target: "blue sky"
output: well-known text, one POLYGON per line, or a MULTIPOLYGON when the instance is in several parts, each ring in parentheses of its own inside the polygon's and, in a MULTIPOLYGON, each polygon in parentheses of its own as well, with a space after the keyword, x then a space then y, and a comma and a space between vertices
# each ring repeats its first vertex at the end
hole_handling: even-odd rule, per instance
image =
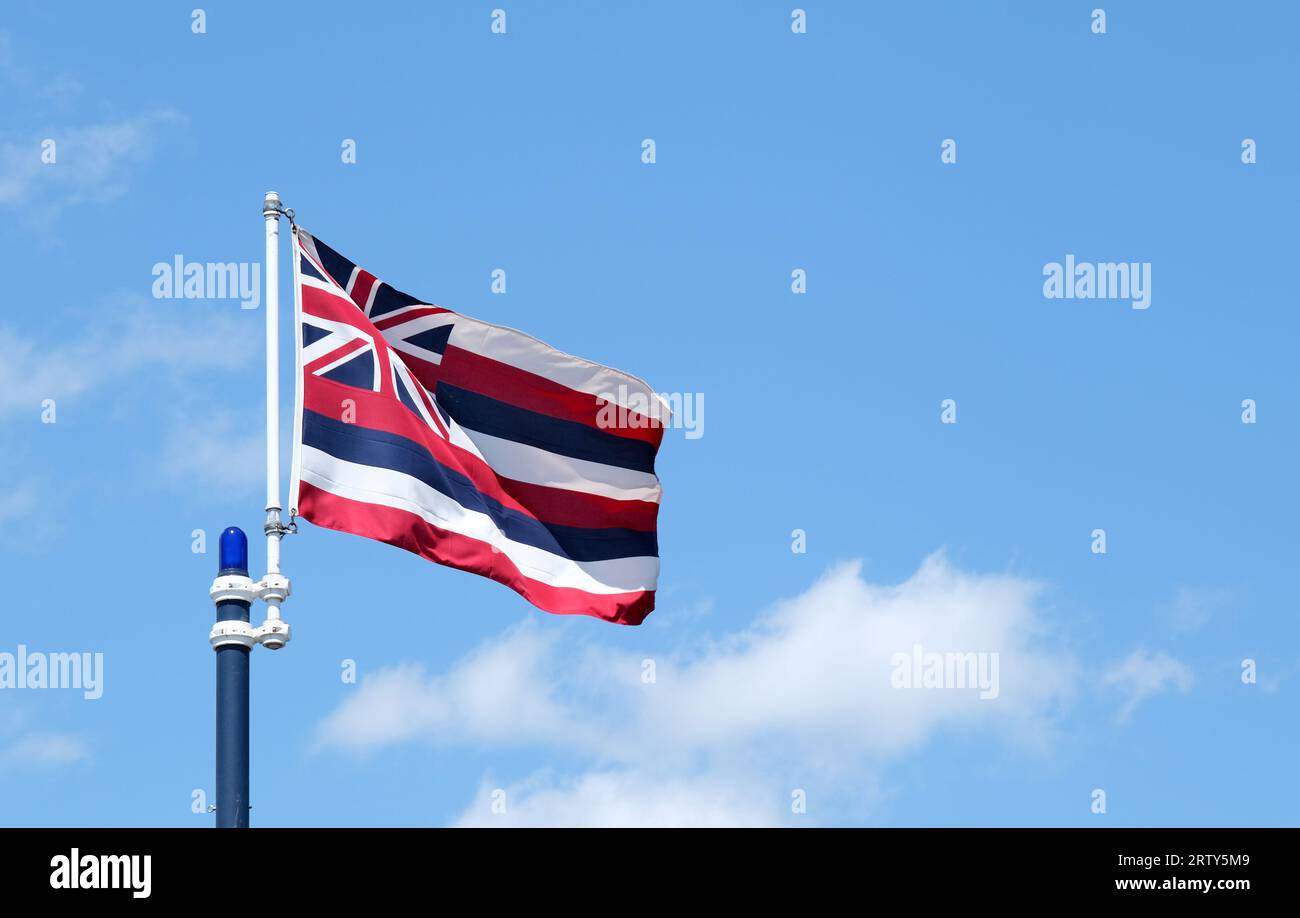
POLYGON ((0 567, 7 585, 0 650, 104 653, 104 697, 68 690, 0 690, 0 824, 207 826, 191 795, 213 790, 213 659, 207 643, 216 536, 224 525, 261 526, 262 314, 231 299, 157 299, 151 293, 156 262, 261 260, 261 194, 275 188, 308 230, 398 287, 704 401, 703 437, 670 431, 660 452, 660 606, 639 629, 545 615, 500 586, 375 543, 306 525, 283 545, 293 643, 253 654, 252 795, 254 825, 626 824, 929 825, 1265 825, 1297 823, 1295 714, 1300 668, 1294 581, 1297 433, 1294 203, 1300 186, 1293 98, 1297 12, 1284 4, 805 3, 807 33, 791 32, 791 4, 503 2, 285 8, 253 3, 206 4, 206 33, 192 32, 191 3, 120 7, 10 2, 0 23, 0 228, 10 305, 0 322, 0 567), (931 650, 999 654, 1001 694, 892 687, 890 657, 918 642, 931 650), (1043 267, 1065 260, 1150 264, 1152 301, 1044 298, 1043 267), (508 272, 506 295, 489 291, 492 269, 508 272), (506 9, 506 34, 490 31, 493 6, 506 9), (791 292, 792 270, 807 271, 807 292, 791 292))

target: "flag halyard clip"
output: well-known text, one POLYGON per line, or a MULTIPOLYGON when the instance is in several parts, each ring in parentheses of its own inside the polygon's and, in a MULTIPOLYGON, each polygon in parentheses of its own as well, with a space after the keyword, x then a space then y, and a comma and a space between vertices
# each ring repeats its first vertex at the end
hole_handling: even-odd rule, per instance
POLYGON ((290 222, 292 230, 296 232, 297 226, 295 218, 296 214, 293 208, 284 207, 283 204, 277 201, 273 204, 264 203, 262 211, 264 216, 274 213, 286 217, 290 222))
POLYGON ((291 510, 288 523, 281 522, 277 514, 273 517, 267 520, 263 528, 264 534, 279 537, 290 534, 298 534, 298 527, 296 521, 296 510, 291 510))

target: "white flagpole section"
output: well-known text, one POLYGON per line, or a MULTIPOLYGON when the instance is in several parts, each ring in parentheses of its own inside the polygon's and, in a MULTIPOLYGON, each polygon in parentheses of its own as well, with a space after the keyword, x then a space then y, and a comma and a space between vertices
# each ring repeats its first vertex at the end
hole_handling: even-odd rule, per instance
POLYGON ((289 627, 280 618, 280 605, 290 592, 289 580, 280 571, 280 542, 288 528, 281 521, 280 480, 279 351, 279 218, 285 211, 276 192, 266 192, 263 205, 265 227, 266 321, 266 431, 267 487, 265 532, 267 540, 267 574, 258 585, 260 596, 267 605, 267 620, 258 630, 258 641, 270 649, 280 649, 289 639, 289 627))
POLYGON ((280 510, 279 371, 279 220, 282 206, 278 194, 272 191, 265 194, 263 212, 265 221, 266 325, 266 431, 267 487, 266 508, 267 565, 269 573, 280 573, 280 510))

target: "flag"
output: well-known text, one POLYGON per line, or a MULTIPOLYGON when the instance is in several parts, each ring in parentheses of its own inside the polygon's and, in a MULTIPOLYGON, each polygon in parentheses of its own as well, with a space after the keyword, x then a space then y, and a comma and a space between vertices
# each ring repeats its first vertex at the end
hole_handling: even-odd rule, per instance
POLYGON ((639 624, 653 608, 658 569, 657 518, 661 489, 653 465, 669 412, 666 403, 641 379, 559 351, 521 332, 470 318, 396 290, 299 228, 295 234, 295 299, 298 378, 291 509, 316 525, 386 542, 441 564, 491 577, 549 613, 589 615, 624 624, 639 624))

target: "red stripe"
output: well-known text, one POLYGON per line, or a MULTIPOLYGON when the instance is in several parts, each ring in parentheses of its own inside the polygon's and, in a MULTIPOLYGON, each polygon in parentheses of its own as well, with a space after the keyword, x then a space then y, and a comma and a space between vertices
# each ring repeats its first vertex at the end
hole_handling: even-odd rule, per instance
POLYGON ((653 502, 636 500, 619 500, 605 496, 517 481, 496 476, 501 488, 526 509, 528 513, 542 521, 555 524, 587 528, 623 528, 647 532, 656 531, 659 505, 653 502))
POLYGON ((391 544, 438 563, 484 576, 510 587, 539 609, 556 614, 582 614, 621 624, 639 625, 654 608, 655 590, 611 594, 595 594, 573 588, 554 587, 525 576, 505 554, 493 551, 488 543, 435 527, 416 514, 394 508, 350 500, 302 482, 300 486, 299 515, 314 524, 391 544))
POLYGON ((383 316, 373 323, 376 328, 381 331, 393 326, 427 316, 452 312, 451 310, 441 307, 424 307, 390 315, 383 316))
POLYGON ((312 374, 336 361, 341 360, 346 356, 368 347, 370 343, 364 339, 358 338, 346 344, 305 365, 303 369, 305 374, 312 374))
POLYGON ((308 376, 304 386, 304 408, 342 421, 344 399, 353 401, 355 414, 347 421, 362 427, 386 431, 415 441, 425 447, 437 461, 466 475, 481 493, 543 522, 587 528, 626 528, 641 531, 656 531, 658 503, 638 500, 619 500, 603 496, 515 481, 501 476, 476 455, 437 436, 407 408, 390 395, 362 390, 316 376, 308 376))
POLYGON ((304 285, 301 289, 301 305, 304 312, 321 318, 325 318, 351 325, 377 339, 381 337, 354 304, 342 291, 304 285))
POLYGON ((370 295, 371 290, 376 281, 376 277, 363 269, 358 269, 355 273, 355 279, 348 293, 353 302, 364 312, 370 295))
POLYGON ((662 441, 663 427, 658 420, 625 410, 621 419, 615 407, 606 413, 615 424, 622 420, 628 421, 630 426, 606 426, 601 424, 601 410, 608 403, 594 395, 570 388, 530 372, 455 346, 449 343, 445 350, 440 364, 432 364, 405 352, 401 354, 404 363, 425 386, 435 391, 438 380, 529 410, 553 417, 582 423, 618 436, 650 443, 657 449, 662 441))
MULTIPOLYGON (((443 419, 427 389, 416 380, 403 379, 408 388, 413 388, 417 397, 427 412, 428 416, 444 439, 449 439, 449 431, 443 419)), ((399 365, 405 367, 404 363, 399 365)))

